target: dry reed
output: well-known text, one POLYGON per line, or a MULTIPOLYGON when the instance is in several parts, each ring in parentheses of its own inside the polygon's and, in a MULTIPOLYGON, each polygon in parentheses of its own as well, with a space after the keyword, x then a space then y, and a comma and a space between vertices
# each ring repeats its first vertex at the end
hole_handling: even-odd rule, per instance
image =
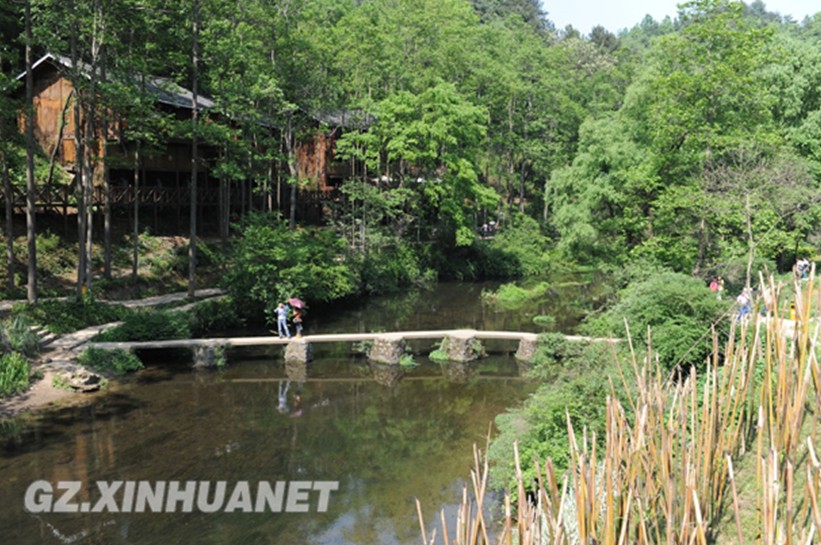
MULTIPOLYGON (((627 363, 616 358, 625 390, 627 373, 633 373, 637 386, 627 400, 633 413, 632 421, 615 395, 608 396, 604 447, 599 449, 596 437, 567 423, 571 461, 566 474, 559 476, 551 460, 536 461, 537 483, 524 483, 518 451, 514 444, 518 489, 505 496, 503 521, 492 533, 485 518, 488 464, 476 447, 471 475, 472 491, 464 490, 455 528, 448 528, 443 512, 438 533, 446 545, 535 544, 561 545, 684 544, 708 545, 721 538, 722 542, 767 545, 809 544, 821 540, 821 466, 813 448, 812 433, 816 428, 816 407, 821 406, 821 377, 817 354, 819 326, 812 318, 815 270, 808 281, 795 283, 796 321, 781 318, 776 303, 766 318, 759 316, 734 324, 721 352, 714 332, 714 352, 700 378, 694 368, 686 378, 671 376, 650 356, 640 363, 631 342, 627 363), (754 467, 756 507, 739 496, 735 466, 754 467), (753 508, 757 514, 754 528, 744 527, 753 508), (799 490, 796 484, 799 474, 805 485, 799 490)), ((424 545, 436 544, 436 530, 428 534, 417 505, 424 545)), ((761 279, 761 285, 779 302, 781 287, 761 279)))

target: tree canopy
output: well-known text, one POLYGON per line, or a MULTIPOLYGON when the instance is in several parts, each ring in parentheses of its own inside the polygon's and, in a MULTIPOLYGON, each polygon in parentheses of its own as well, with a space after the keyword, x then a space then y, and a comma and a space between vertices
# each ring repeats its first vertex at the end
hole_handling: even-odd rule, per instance
MULTIPOLYGON (((785 267, 818 240, 818 195, 821 167, 821 13, 798 23, 769 12, 761 1, 696 0, 681 4, 677 18, 656 21, 649 17, 616 36, 599 25, 586 37, 571 29, 557 30, 538 2, 482 0, 286 0, 233 3, 222 0, 170 3, 160 0, 78 0, 71 2, 29 0, 34 13, 33 48, 73 57, 93 71, 70 73, 87 112, 98 102, 130 119, 125 137, 149 150, 155 141, 192 135, 191 121, 164 116, 150 105, 139 78, 156 75, 188 88, 195 77, 201 94, 214 98, 214 106, 197 125, 197 135, 213 152, 210 167, 226 188, 229 180, 270 188, 282 180, 296 191, 305 185, 296 168, 298 142, 321 130, 335 135, 335 158, 359 165, 342 185, 351 206, 329 210, 325 219, 351 248, 367 249, 438 241, 469 248, 490 220, 503 227, 517 212, 531 216, 565 259, 578 261, 648 259, 683 273, 707 274, 731 259, 767 259, 785 267), (362 122, 357 128, 324 121, 341 112, 357 114, 362 122), (195 16, 199 62, 191 55, 195 16), (274 170, 278 162, 288 165, 284 176, 274 170)), ((22 5, 13 2, 0 13, 0 30, 9 43, 0 56, 3 120, 13 120, 20 93, 10 81, 23 68, 22 5)), ((8 180, 21 184, 20 142, 2 142, 8 180)), ((292 196, 289 228, 301 222, 292 196)), ((228 222, 224 218, 220 232, 227 238, 228 222)))

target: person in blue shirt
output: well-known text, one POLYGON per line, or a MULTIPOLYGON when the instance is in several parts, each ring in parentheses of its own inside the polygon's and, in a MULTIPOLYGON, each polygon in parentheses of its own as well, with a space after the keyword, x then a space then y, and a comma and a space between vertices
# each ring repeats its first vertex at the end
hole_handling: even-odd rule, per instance
POLYGON ((275 310, 277 319, 277 329, 279 338, 283 338, 283 329, 287 339, 291 337, 287 322, 287 318, 289 310, 290 310, 288 306, 280 302, 275 310))

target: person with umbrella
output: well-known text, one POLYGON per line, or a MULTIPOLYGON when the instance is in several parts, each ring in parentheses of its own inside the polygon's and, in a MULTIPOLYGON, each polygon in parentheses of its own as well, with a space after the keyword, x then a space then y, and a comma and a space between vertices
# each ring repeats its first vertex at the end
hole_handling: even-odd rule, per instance
POLYGON ((296 332, 296 337, 298 338, 302 336, 303 324, 303 320, 302 311, 304 306, 304 302, 300 299, 295 297, 293 297, 288 300, 289 304, 294 307, 293 317, 293 321, 295 326, 296 332))

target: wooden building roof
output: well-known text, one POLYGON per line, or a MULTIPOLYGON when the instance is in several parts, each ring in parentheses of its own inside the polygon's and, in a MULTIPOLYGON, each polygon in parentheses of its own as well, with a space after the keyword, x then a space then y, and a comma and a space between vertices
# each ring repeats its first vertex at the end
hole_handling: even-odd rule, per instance
MULTIPOLYGON (((181 86, 170 79, 151 75, 147 75, 145 84, 148 92, 154 97, 157 102, 176 108, 192 110, 193 92, 181 86)), ((64 73, 74 67, 71 59, 62 55, 51 53, 47 53, 32 65, 32 69, 35 73, 41 65, 48 64, 54 67, 60 72, 64 73)), ((209 109, 215 106, 214 100, 200 94, 197 98, 198 109, 209 109)), ((77 64, 81 74, 90 79, 92 72, 91 67, 82 62, 77 64)), ((25 76, 25 71, 16 76, 18 80, 22 80, 25 76)))

